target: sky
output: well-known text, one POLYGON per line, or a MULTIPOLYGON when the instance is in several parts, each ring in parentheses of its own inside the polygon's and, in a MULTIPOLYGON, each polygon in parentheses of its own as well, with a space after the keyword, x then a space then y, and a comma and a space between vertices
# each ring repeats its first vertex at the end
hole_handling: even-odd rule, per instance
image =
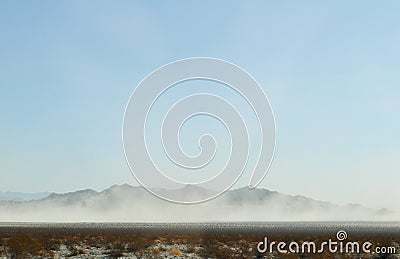
MULTIPOLYGON (((217 1, 188 2, 178 1, 159 2, 141 1, 37 1, 27 2, 1 1, 0 9, 0 191, 40 192, 44 191, 65 192, 88 188, 102 190, 114 184, 128 183, 136 185, 125 160, 122 144, 122 120, 125 107, 131 93, 145 76, 162 65, 179 59, 198 56, 220 58, 237 64, 253 76, 267 94, 275 115, 276 125, 276 152, 270 171, 260 186, 288 194, 298 194, 339 204, 358 203, 374 208, 384 207, 399 211, 400 184, 400 118, 400 18, 398 14, 400 3, 396 1, 297 1, 217 1)), ((246 185, 247 181, 238 181, 237 187, 246 185)))

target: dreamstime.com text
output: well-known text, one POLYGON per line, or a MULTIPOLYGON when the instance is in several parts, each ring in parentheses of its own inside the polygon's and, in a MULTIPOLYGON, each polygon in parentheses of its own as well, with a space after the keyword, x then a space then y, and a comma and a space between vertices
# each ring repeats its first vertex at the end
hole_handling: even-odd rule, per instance
POLYGON ((380 254, 396 254, 397 250, 395 246, 378 246, 374 247, 372 243, 368 241, 364 242, 352 241, 345 241, 347 238, 347 234, 344 230, 339 230, 336 235, 336 240, 331 239, 324 241, 319 244, 313 241, 305 241, 299 242, 293 241, 289 243, 281 241, 280 243, 275 241, 269 242, 267 237, 264 238, 264 240, 258 243, 257 248, 258 252, 263 253, 272 253, 276 252, 284 254, 289 253, 297 254, 302 253, 310 253, 319 254, 327 252, 334 253, 339 253, 352 254, 357 253, 380 254))

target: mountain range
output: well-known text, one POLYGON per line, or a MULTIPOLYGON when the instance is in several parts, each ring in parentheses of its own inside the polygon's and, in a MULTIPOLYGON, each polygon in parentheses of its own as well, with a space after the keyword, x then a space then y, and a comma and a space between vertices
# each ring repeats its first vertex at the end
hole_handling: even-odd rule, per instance
POLYGON ((51 194, 50 192, 32 193, 15 192, 11 192, 7 191, 9 192, 0 192, 0 201, 25 201, 42 199, 50 195, 51 194))
MULTIPOLYGON (((357 204, 338 205, 301 196, 294 196, 264 189, 255 189, 241 188, 228 191, 216 199, 201 204, 189 205, 175 204, 158 199, 141 187, 124 185, 114 185, 109 188, 99 192, 90 189, 60 194, 54 193, 46 195, 42 193, 45 197, 35 196, 39 199, 0 200, 0 222, 184 222, 239 221, 364 221, 375 220, 384 221, 400 219, 399 214, 385 209, 377 210, 366 208, 357 204)), ((188 186, 180 190, 174 191, 179 195, 187 195, 194 186, 188 186)), ((207 193, 206 188, 198 192, 207 193)))

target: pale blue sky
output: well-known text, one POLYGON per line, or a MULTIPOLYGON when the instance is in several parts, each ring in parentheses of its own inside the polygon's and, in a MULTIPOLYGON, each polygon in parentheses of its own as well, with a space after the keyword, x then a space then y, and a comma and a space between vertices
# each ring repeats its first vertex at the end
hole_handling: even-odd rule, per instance
POLYGON ((124 159, 121 141, 121 127, 123 112, 130 94, 143 77, 156 68, 174 60, 195 56, 208 56, 228 60, 247 70, 263 87, 269 98, 275 113, 277 130, 276 157, 268 176, 260 186, 291 194, 300 194, 337 203, 355 202, 374 207, 387 207, 399 210, 400 154, 400 3, 396 1, 263 1, 257 2, 209 1, 195 2, 71 1, 0 1, 0 191, 53 191, 62 192, 85 188, 102 189, 117 183, 135 184, 124 159))

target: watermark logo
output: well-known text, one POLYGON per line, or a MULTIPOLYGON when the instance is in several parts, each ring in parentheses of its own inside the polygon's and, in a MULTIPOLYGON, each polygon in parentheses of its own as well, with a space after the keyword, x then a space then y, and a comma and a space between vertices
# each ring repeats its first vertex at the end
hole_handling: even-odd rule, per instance
POLYGON ((338 241, 342 241, 346 239, 347 239, 347 233, 343 230, 339 230, 336 235, 336 237, 338 241))
POLYGON ((329 239, 329 240, 320 242, 310 241, 303 241, 299 242, 293 241, 289 242, 279 241, 281 242, 273 241, 269 242, 267 237, 262 241, 257 244, 257 251, 260 253, 267 253, 271 254, 275 253, 286 254, 290 253, 295 254, 302 254, 306 253, 311 254, 333 253, 358 254, 362 253, 371 254, 396 254, 396 247, 392 246, 378 246, 374 247, 372 243, 368 241, 363 242, 357 241, 346 241, 348 236, 346 231, 340 229, 336 234, 336 240, 329 239))
MULTIPOLYGON (((272 109, 267 97, 260 85, 246 71, 227 61, 211 58, 189 58, 170 63, 155 70, 142 80, 132 93, 125 110, 123 125, 123 141, 125 156, 131 171, 138 182, 154 195, 168 201, 186 204, 208 201, 228 190, 237 182, 245 170, 250 170, 251 176, 248 184, 249 188, 254 188, 263 180, 269 169, 275 151, 275 124, 272 109), (203 132, 197 136, 198 154, 188 154, 184 149, 185 144, 181 136, 186 124, 198 117, 207 117, 216 122, 228 136, 225 144, 220 144, 212 133, 203 132), (249 112, 241 112, 234 101, 214 93, 203 92, 191 93, 193 81, 200 81, 205 84, 212 84, 218 94, 219 89, 226 88, 246 103, 249 112), (177 100, 168 107, 162 106, 170 100, 162 100, 166 96, 177 97, 170 93, 173 88, 178 86, 189 94, 177 100), (245 119, 252 115, 257 123, 257 127, 250 125, 245 119), (183 177, 174 177, 180 173, 191 176, 197 180, 190 181, 183 177), (150 118, 153 113, 153 118, 160 120, 159 124, 153 122, 150 118), (205 172, 207 180, 198 176, 205 172), (256 129, 258 135, 250 136, 256 129), (224 157, 224 163, 220 163, 224 157)), ((196 130, 208 126, 198 121, 196 130)))

